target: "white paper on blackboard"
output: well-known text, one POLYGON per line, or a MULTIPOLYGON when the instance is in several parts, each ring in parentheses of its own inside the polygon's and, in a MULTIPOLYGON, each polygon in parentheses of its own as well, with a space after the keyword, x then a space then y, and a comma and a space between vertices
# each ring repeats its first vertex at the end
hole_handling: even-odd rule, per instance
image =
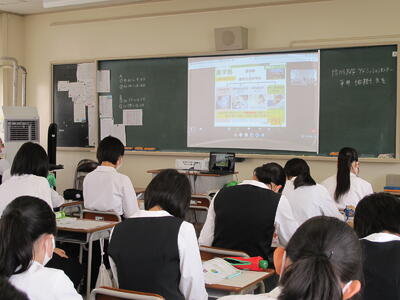
POLYGON ((127 110, 123 110, 123 124, 129 126, 142 126, 143 124, 143 110, 141 109, 131 109, 127 110))

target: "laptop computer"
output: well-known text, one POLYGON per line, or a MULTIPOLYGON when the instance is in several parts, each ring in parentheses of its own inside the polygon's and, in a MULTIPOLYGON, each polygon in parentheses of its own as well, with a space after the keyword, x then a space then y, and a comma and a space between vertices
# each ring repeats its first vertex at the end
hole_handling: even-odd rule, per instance
POLYGON ((223 152, 210 152, 209 163, 209 170, 201 173, 206 174, 218 174, 222 175, 233 174, 235 170, 235 153, 223 152))

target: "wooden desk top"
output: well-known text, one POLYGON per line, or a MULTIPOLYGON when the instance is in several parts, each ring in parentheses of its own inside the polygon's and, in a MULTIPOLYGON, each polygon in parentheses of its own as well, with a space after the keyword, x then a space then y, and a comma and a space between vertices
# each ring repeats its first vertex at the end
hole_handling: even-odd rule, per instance
POLYGON ((249 282, 243 286, 237 287, 239 286, 233 286, 222 284, 205 284, 206 288, 219 290, 237 293, 239 293, 244 290, 252 286, 256 285, 260 282, 270 277, 276 273, 273 269, 267 269, 266 272, 244 271, 243 270, 240 276, 230 279, 225 280, 225 282, 234 281, 235 279, 238 280, 242 280, 244 279, 239 277, 244 276, 246 276, 255 278, 257 279, 249 280, 249 282))
POLYGON ((73 206, 82 205, 82 208, 84 203, 83 201, 70 201, 66 202, 59 206, 62 207, 66 207, 73 206))
MULTIPOLYGON (((238 172, 235 172, 231 174, 204 174, 199 171, 178 170, 177 170, 178 172, 189 175, 193 175, 209 177, 217 177, 228 176, 236 174, 238 174, 238 172)), ((164 169, 157 169, 155 170, 148 170, 147 173, 153 174, 157 174, 161 172, 164 169)))
POLYGON ((74 232, 87 233, 92 233, 94 232, 112 228, 119 222, 101 221, 100 221, 85 219, 79 219, 74 222, 87 222, 91 224, 95 223, 93 222, 98 222, 99 226, 83 229, 85 228, 77 228, 73 227, 73 220, 71 225, 67 224, 60 224, 62 225, 57 224, 57 230, 62 231, 74 232))

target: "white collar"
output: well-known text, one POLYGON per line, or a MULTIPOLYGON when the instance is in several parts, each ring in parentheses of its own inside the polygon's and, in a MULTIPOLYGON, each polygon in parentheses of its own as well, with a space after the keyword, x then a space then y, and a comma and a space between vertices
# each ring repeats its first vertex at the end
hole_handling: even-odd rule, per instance
POLYGON ((131 216, 131 218, 154 217, 159 217, 172 216, 171 214, 164 210, 154 211, 144 210, 140 210, 131 216))
POLYGON ((114 167, 108 166, 101 166, 101 165, 97 167, 96 170, 101 171, 112 172, 116 172, 116 169, 114 167))
POLYGON ((385 242, 396 241, 400 241, 400 236, 394 234, 382 232, 378 233, 374 233, 362 239, 367 240, 373 242, 385 242))
POLYGON ((239 185, 244 185, 246 184, 255 186, 266 189, 270 189, 267 185, 259 181, 255 180, 245 180, 239 185))

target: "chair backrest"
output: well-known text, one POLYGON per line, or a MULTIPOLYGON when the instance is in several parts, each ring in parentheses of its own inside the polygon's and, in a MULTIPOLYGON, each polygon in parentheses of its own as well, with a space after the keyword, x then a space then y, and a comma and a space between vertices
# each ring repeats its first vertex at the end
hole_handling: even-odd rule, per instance
POLYGON ((97 211, 93 210, 83 209, 81 212, 81 218, 85 219, 89 219, 101 221, 110 221, 121 222, 121 216, 114 212, 97 211))
POLYGON ((216 257, 238 257, 249 258, 250 256, 246 253, 242 251, 214 247, 204 246, 199 246, 201 258, 204 261, 209 260, 216 257))
POLYGON ((157 294, 148 293, 133 291, 114 288, 108 287, 95 288, 97 289, 92 290, 91 295, 91 300, 117 300, 122 299, 145 300, 159 300, 166 299, 161 296, 157 294))
POLYGON ((99 163, 93 160, 89 159, 82 159, 82 160, 78 162, 75 172, 74 183, 74 188, 80 190, 82 190, 83 185, 83 181, 86 175, 96 169, 99 164, 99 163))

